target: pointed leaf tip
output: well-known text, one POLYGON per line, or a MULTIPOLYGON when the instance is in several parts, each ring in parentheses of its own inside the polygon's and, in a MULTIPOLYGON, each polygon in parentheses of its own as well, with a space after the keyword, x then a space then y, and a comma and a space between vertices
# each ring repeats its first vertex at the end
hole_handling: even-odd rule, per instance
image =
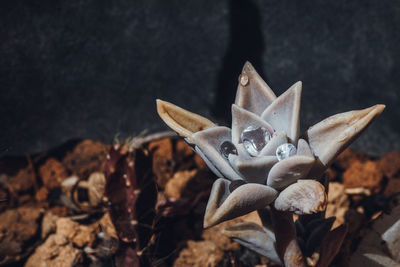
POLYGON ((180 135, 184 137, 189 138, 193 133, 215 126, 215 124, 209 120, 199 115, 186 110, 166 101, 158 99, 156 101, 157 107, 157 111, 162 120, 172 129, 180 135))
POLYGON ((235 104, 242 108, 243 108, 258 115, 260 115, 265 108, 276 99, 276 96, 269 86, 266 83, 257 72, 250 62, 246 61, 243 67, 242 72, 239 77, 239 83, 236 95, 235 104))
POLYGON ((210 195, 206 209, 203 224, 205 228, 211 227, 224 221, 232 219, 246 214, 258 209, 264 208, 274 200, 279 193, 271 187, 259 184, 249 183, 239 186, 232 192, 229 191, 229 181, 225 179, 219 179, 214 182, 210 195))
POLYGON ((314 154, 317 158, 318 164, 315 164, 309 174, 315 177, 319 177, 335 158, 341 152, 354 141, 371 122, 381 114, 385 107, 383 104, 378 104, 362 110, 351 111, 334 115, 329 117, 313 126, 308 129, 305 134, 305 138, 308 142, 314 154))
POLYGON ((275 100, 262 112, 261 117, 263 119, 269 123, 277 130, 281 130, 285 132, 292 143, 296 143, 299 136, 300 120, 300 106, 301 102, 302 82, 300 81, 293 85, 275 100))

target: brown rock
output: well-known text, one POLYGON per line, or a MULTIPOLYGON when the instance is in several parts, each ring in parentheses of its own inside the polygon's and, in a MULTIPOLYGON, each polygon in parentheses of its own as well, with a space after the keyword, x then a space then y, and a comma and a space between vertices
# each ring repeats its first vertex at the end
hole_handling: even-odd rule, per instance
POLYGON ((46 212, 42 220, 41 228, 42 230, 41 235, 42 239, 44 239, 50 234, 55 232, 56 230, 56 222, 60 218, 51 212, 46 212))
POLYGON ((44 186, 50 190, 60 187, 60 186, 62 182, 67 176, 67 172, 63 165, 59 161, 54 158, 48 158, 45 163, 39 167, 39 174, 42 180, 44 186))
POLYGON ((96 207, 100 205, 102 202, 103 197, 104 193, 106 180, 105 177, 104 173, 98 172, 94 172, 89 176, 88 183, 88 192, 89 202, 92 207, 96 207))
POLYGON ((150 142, 148 146, 149 150, 153 152, 152 157, 153 155, 153 171, 157 178, 157 184, 163 189, 167 182, 172 176, 174 171, 175 162, 173 156, 173 148, 171 140, 169 138, 165 138, 157 141, 150 142))
POLYGON ((196 167, 196 163, 194 160, 194 156, 195 154, 188 144, 187 144, 182 140, 177 140, 175 144, 173 157, 176 164, 177 165, 175 169, 178 170, 187 170, 192 169, 196 167))
POLYGON ((14 193, 18 193, 25 192, 29 190, 34 186, 35 182, 35 175, 31 168, 23 168, 25 169, 20 169, 16 175, 8 178, 8 185, 12 188, 10 188, 14 193))
POLYGON ((0 214, 0 265, 20 260, 22 258, 33 249, 32 244, 28 247, 27 246, 29 242, 30 244, 39 230, 38 221, 41 216, 42 212, 41 208, 24 206, 16 209, 9 209, 0 214))
POLYGON ((182 140, 177 140, 175 146, 175 156, 176 160, 180 162, 189 159, 191 159, 194 155, 195 154, 188 144, 187 144, 182 140))
POLYGON ((0 212, 6 208, 8 207, 9 197, 7 190, 4 189, 0 187, 0 212))
POLYGON ((41 202, 45 201, 46 200, 49 193, 48 189, 44 186, 43 186, 36 192, 35 197, 36 201, 41 202))
POLYGON ((195 241, 189 240, 187 243, 187 248, 184 248, 180 253, 178 257, 175 261, 173 265, 175 267, 191 266, 198 267, 208 266, 207 267, 221 266, 224 258, 224 253, 220 250, 217 247, 213 242, 209 241, 195 241))
POLYGON ((184 197, 191 198, 196 197, 197 194, 203 191, 210 189, 213 182, 211 178, 210 172, 206 171, 200 171, 196 169, 192 170, 188 170, 180 171, 176 172, 174 176, 169 180, 165 187, 165 191, 166 195, 170 198, 179 198, 184 197))
POLYGON ((338 167, 342 171, 347 169, 356 161, 365 162, 368 158, 365 154, 361 152, 355 151, 349 148, 347 148, 337 157, 334 163, 334 166, 338 167))
POLYGON ((59 245, 63 245, 71 241, 76 247, 82 248, 85 246, 91 247, 95 239, 96 231, 95 227, 91 226, 82 225, 76 222, 75 222, 68 218, 59 218, 56 223, 56 241, 59 245))
POLYGON ((61 244, 56 240, 61 238, 56 235, 51 235, 42 245, 38 247, 35 251, 29 258, 25 264, 25 267, 45 267, 49 266, 66 267, 75 266, 83 262, 83 252, 79 249, 74 247, 72 243, 61 244))
POLYGON ((385 188, 384 194, 388 197, 400 192, 400 179, 392 178, 388 180, 388 183, 385 188))
POLYGON ((177 198, 175 199, 181 198, 183 192, 187 186, 190 180, 194 178, 198 171, 196 170, 193 170, 189 171, 182 171, 176 172, 174 176, 168 181, 165 187, 165 191, 166 195, 170 198, 177 198))
POLYGON ((349 208, 350 202, 345 192, 345 189, 343 185, 339 183, 335 182, 331 182, 330 184, 329 182, 328 204, 326 209, 326 213, 325 217, 327 218, 329 217, 336 216, 336 219, 333 225, 333 229, 345 222, 345 215, 349 208))
POLYGON ((398 152, 391 152, 383 156, 379 161, 379 166, 386 177, 391 178, 396 177, 400 178, 400 153, 398 152))
POLYGON ((378 168, 378 163, 370 160, 365 161, 364 163, 356 159, 352 164, 343 174, 343 184, 345 188, 349 188, 364 187, 370 189, 374 193, 378 193, 382 188, 383 173, 381 172, 379 166, 378 168))
POLYGON ((105 159, 108 152, 108 147, 100 142, 95 141, 91 140, 85 140, 80 143, 70 152, 65 156, 62 162, 67 169, 70 173, 75 174, 82 179, 86 178, 92 173, 98 171, 103 172, 103 163, 105 159))
POLYGON ((97 251, 95 246, 97 235, 101 230, 105 235, 109 239, 117 240, 117 235, 108 213, 105 214, 100 220, 89 225, 80 224, 68 218, 60 218, 51 212, 47 212, 44 217, 42 223, 42 238, 45 238, 49 234, 51 234, 43 244, 37 248, 27 261, 26 266, 74 266, 80 263, 82 263, 85 247, 94 249, 97 251))
POLYGON ((68 213, 68 211, 67 207, 63 206, 54 206, 50 208, 49 207, 48 211, 53 213, 55 215, 59 217, 66 217, 68 213))
POLYGON ((110 214, 107 211, 99 221, 93 224, 95 228, 96 227, 99 228, 99 226, 106 235, 112 238, 117 239, 118 239, 117 233, 115 228, 111 220, 110 214))
POLYGON ((234 250, 240 250, 240 246, 237 242, 232 241, 226 236, 222 234, 222 230, 226 228, 227 226, 235 224, 243 220, 239 219, 235 219, 230 221, 224 222, 215 226, 204 230, 202 234, 202 237, 206 240, 208 240, 214 243, 218 248, 219 249, 223 251, 234 250))
MULTIPOLYGON (((209 170, 208 166, 206 164, 202 158, 196 154, 195 153, 194 160, 194 161, 198 169, 205 170, 209 170)), ((214 174, 213 176, 215 176, 214 174)))

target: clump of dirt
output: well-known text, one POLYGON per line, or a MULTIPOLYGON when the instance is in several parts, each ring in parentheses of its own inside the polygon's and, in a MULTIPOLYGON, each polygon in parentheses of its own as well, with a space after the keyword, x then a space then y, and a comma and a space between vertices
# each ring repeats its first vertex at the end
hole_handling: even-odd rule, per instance
POLYGON ((61 183, 67 178, 67 171, 63 164, 54 158, 50 158, 46 160, 44 164, 39 167, 39 174, 43 183, 44 187, 50 190, 60 187, 61 183))
MULTIPOLYGON (((32 155, 20 163, 6 166, 17 166, 0 174, 0 266, 11 264, 30 266, 110 266, 115 265, 115 255, 119 242, 103 196, 105 182, 103 173, 105 160, 110 146, 96 141, 85 140, 53 155, 51 151, 36 155, 32 155)), ((234 242, 222 234, 221 230, 228 226, 244 220, 261 224, 255 212, 208 229, 203 229, 203 216, 212 184, 216 177, 209 170, 200 157, 196 155, 186 143, 177 139, 165 138, 148 143, 149 156, 152 160, 152 171, 155 175, 158 188, 155 223, 145 226, 152 229, 153 235, 144 249, 151 255, 152 265, 162 266, 272 266, 269 261, 234 242)), ((330 181, 326 217, 335 216, 336 220, 333 227, 348 223, 349 231, 334 264, 338 266, 348 266, 350 257, 357 248, 360 235, 368 229, 367 225, 385 212, 389 212, 395 195, 400 192, 400 153, 392 152, 379 159, 369 157, 362 153, 347 149, 338 158, 327 171, 330 181)), ((0 162, 12 162, 13 158, 1 158, 0 162)))
POLYGON ((0 263, 1 265, 18 261, 27 256, 34 248, 36 241, 38 241, 39 224, 39 220, 44 210, 35 206, 23 206, 16 209, 8 209, 2 213, 0 213, 0 263))
POLYGON ((89 140, 85 140, 77 144, 74 149, 66 154, 62 161, 63 164, 70 174, 74 174, 81 178, 86 178, 92 173, 98 171, 102 172, 104 167, 103 165, 107 154, 109 146, 97 141, 89 140))
POLYGON ((360 160, 355 160, 343 174, 343 183, 346 188, 354 188, 361 187, 369 189, 372 193, 377 193, 381 192, 384 185, 383 182, 383 173, 378 166, 378 162, 370 160, 364 162, 358 161, 360 160))

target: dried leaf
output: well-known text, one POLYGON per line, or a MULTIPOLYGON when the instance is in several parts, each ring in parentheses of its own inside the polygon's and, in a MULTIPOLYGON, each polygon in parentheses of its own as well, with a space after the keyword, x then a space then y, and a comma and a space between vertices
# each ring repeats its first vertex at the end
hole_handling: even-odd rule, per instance
POLYGON ((117 232, 119 238, 123 243, 119 244, 122 250, 118 250, 121 259, 121 263, 131 262, 133 263, 138 261, 137 257, 142 261, 147 257, 140 257, 142 249, 148 245, 152 232, 153 220, 155 216, 155 206, 157 195, 152 169, 152 164, 151 157, 147 155, 142 149, 137 149, 129 153, 127 146, 119 146, 117 145, 112 147, 107 158, 105 169, 106 183, 105 194, 111 218, 117 232), (133 254, 132 250, 136 251, 133 254))
POLYGON ((320 253, 320 257, 316 267, 328 267, 331 262, 339 251, 348 230, 348 229, 347 225, 341 225, 328 233, 323 240, 321 244, 320 253))

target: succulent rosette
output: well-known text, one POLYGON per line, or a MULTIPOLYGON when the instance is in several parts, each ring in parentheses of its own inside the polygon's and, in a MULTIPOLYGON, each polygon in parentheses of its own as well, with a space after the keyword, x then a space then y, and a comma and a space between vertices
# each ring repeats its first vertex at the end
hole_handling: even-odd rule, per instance
POLYGON ((208 227, 265 207, 272 203, 274 208, 279 211, 290 211, 301 215, 325 210, 327 199, 324 186, 317 181, 335 157, 354 140, 357 135, 378 115, 383 111, 385 105, 376 105, 366 109, 338 114, 330 117, 311 127, 299 138, 300 110, 302 83, 298 82, 278 97, 258 74, 250 63, 246 62, 240 75, 235 102, 232 106, 232 127, 219 126, 205 118, 164 101, 157 100, 158 113, 165 123, 185 139, 202 158, 218 178, 214 183, 207 206, 203 226, 208 227))

